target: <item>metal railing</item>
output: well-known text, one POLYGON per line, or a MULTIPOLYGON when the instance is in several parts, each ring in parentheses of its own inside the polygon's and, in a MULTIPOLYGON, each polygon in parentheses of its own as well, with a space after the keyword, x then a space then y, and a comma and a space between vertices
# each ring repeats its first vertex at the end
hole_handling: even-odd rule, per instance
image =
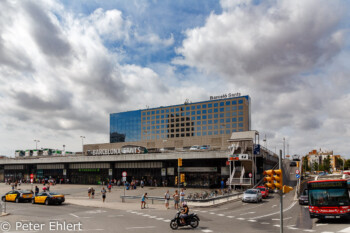
MULTIPOLYGON (((185 198, 186 203, 187 202, 191 202, 208 203, 213 202, 210 204, 215 204, 215 202, 218 203, 218 201, 226 200, 227 201, 233 200, 238 198, 244 193, 242 192, 238 192, 240 193, 228 194, 222 195, 214 197, 211 197, 203 199, 193 199, 185 198)), ((146 198, 151 201, 152 204, 154 204, 154 201, 165 201, 165 198, 163 197, 149 196, 146 198)), ((137 196, 121 195, 122 202, 125 202, 125 199, 140 199, 143 197, 141 196, 137 196)), ((170 200, 175 200, 172 198, 170 198, 170 200)))

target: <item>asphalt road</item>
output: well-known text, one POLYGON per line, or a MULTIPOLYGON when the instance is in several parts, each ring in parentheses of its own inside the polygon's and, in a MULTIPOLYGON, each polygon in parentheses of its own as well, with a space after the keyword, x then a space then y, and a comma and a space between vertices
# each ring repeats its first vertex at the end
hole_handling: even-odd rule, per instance
MULTIPOLYGON (((7 210, 11 215, 0 218, 0 231, 10 224, 11 228, 8 232, 114 232, 140 232, 144 233, 167 232, 174 232, 169 228, 170 221, 174 216, 176 212, 174 209, 166 210, 152 208, 143 209, 118 210, 106 208, 97 208, 66 204, 59 206, 34 205, 30 203, 7 203, 7 210), (69 230, 67 224, 71 224, 69 230)), ((207 208, 190 208, 190 212, 194 212, 198 214, 201 221, 197 229, 193 229, 189 227, 184 228, 180 228, 176 231, 185 232, 217 232, 226 233, 237 232, 241 233, 264 232, 279 232, 280 228, 279 201, 279 194, 272 193, 269 198, 265 199, 260 203, 243 203, 240 201, 228 203, 220 206, 207 208)), ((284 210, 284 233, 295 232, 336 233, 343 233, 350 232, 350 226, 349 222, 334 221, 322 221, 309 218, 307 206, 300 206, 295 198, 294 190, 284 196, 283 200, 284 210)), ((290 184, 296 182, 295 175, 295 167, 289 167, 286 162, 285 173, 286 181, 290 184)))

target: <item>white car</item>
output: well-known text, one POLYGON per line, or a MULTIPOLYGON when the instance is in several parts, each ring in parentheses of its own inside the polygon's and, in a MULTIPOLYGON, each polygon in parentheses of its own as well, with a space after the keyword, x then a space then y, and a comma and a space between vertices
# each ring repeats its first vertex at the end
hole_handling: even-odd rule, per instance
POLYGON ((195 145, 191 147, 190 150, 190 151, 199 150, 200 148, 200 146, 199 145, 195 145))
POLYGON ((262 195, 260 191, 261 190, 255 189, 249 189, 245 191, 243 195, 242 202, 255 202, 257 203, 262 201, 262 195))

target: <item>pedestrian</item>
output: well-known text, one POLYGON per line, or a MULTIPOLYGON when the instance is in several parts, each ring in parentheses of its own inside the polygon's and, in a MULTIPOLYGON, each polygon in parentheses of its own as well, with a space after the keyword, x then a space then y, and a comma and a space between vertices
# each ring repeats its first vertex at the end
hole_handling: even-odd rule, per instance
POLYGON ((144 200, 149 199, 147 197, 147 193, 146 193, 142 196, 141 201, 141 209, 147 208, 146 207, 146 201, 144 200))
POLYGON ((185 197, 184 189, 182 187, 180 194, 180 206, 182 206, 185 200, 184 201, 185 197))
POLYGON ((111 192, 111 188, 112 186, 110 182, 108 185, 108 189, 110 193, 111 192))
POLYGON ((35 196, 39 193, 39 189, 38 186, 35 186, 35 196))
POLYGON ((222 179, 221 184, 221 191, 223 195, 224 184, 225 185, 224 179, 222 179))
POLYGON ((167 192, 165 194, 165 205, 166 209, 169 209, 169 203, 170 197, 169 190, 167 190, 167 192))
POLYGON ((95 191, 95 189, 93 187, 91 190, 91 195, 92 199, 94 199, 95 191))
POLYGON ((177 190, 175 190, 175 193, 173 195, 174 201, 174 205, 175 209, 178 209, 179 208, 178 203, 179 205, 179 195, 177 190))
POLYGON ((144 186, 144 182, 145 181, 141 180, 141 185, 140 185, 142 189, 144 186))
POLYGON ((88 189, 88 197, 90 200, 91 196, 91 192, 92 190, 90 186, 88 189))
POLYGON ((103 202, 105 202, 106 194, 106 189, 103 187, 101 191, 103 202))

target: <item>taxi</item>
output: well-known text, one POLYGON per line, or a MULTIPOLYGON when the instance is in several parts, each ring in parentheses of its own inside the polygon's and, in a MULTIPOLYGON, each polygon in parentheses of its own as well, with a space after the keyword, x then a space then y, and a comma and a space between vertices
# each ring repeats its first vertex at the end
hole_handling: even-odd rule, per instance
POLYGON ((43 204, 47 205, 52 204, 62 204, 65 200, 65 198, 63 194, 59 194, 54 192, 40 192, 42 193, 38 193, 35 197, 32 198, 32 204, 43 204))
POLYGON ((2 200, 3 202, 8 201, 15 202, 17 203, 26 201, 30 202, 33 196, 32 192, 28 190, 14 190, 7 193, 3 196, 2 195, 2 200))

